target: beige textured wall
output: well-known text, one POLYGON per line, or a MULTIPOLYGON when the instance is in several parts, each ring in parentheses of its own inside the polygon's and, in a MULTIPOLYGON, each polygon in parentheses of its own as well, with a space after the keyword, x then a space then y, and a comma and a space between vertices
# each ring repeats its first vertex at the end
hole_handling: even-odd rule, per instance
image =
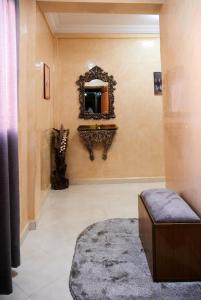
POLYGON ((201 214, 201 187, 200 183, 201 173, 201 92, 200 86, 201 80, 201 61, 200 57, 201 49, 201 20, 200 16, 201 6, 201 2, 196 0, 168 0, 161 11, 161 43, 162 61, 165 89, 164 99, 165 131, 165 153, 167 186, 181 193, 192 206, 201 214))
POLYGON ((62 122, 66 128, 70 128, 70 136, 68 152, 68 172, 70 180, 94 178, 148 177, 163 176, 164 172, 163 165, 163 136, 162 113, 162 96, 154 96, 153 89, 153 71, 160 71, 160 47, 159 38, 137 38, 135 39, 59 39, 57 42, 57 70, 56 95, 54 106, 54 112, 55 126, 59 126, 62 122), (117 83, 115 94, 115 108, 116 118, 109 120, 84 120, 78 118, 79 110, 78 92, 75 83, 80 74, 84 74, 88 69, 88 64, 91 62, 99 66, 109 73, 113 75, 117 83), (115 123, 119 128, 112 146, 109 151, 107 160, 103 161, 101 157, 102 153, 102 148, 98 146, 95 149, 95 161, 89 161, 88 154, 80 140, 77 131, 77 127, 82 124, 96 124, 115 123))
POLYGON ((42 95, 43 91, 43 70, 36 65, 40 62, 47 62, 53 71, 53 38, 36 4, 36 0, 20 0, 20 74, 19 97, 19 149, 20 171, 20 193, 21 215, 21 231, 24 231, 29 221, 37 218, 46 193, 49 188, 50 180, 50 171, 49 130, 53 125, 53 93, 50 101, 44 100, 42 95))
POLYGON ((51 129, 53 126, 53 109, 54 93, 53 89, 54 63, 54 41, 53 37, 39 8, 37 6, 36 15, 36 51, 35 62, 38 63, 42 62, 47 64, 50 68, 50 100, 45 100, 43 97, 43 67, 37 69, 36 74, 36 121, 37 143, 36 172, 35 195, 35 215, 37 216, 39 212, 44 199, 47 192, 50 187, 51 163, 51 150, 50 146, 51 138, 51 129))
MULTIPOLYGON (((35 156, 33 160, 33 155, 30 137, 30 131, 32 130, 34 121, 30 112, 35 101, 35 81, 31 79, 35 77, 34 61, 35 63, 35 21, 36 23, 35 12, 36 6, 35 1, 31 1, 21 0, 20 3, 20 67, 19 90, 19 154, 20 176, 20 196, 21 218, 21 230, 24 230, 30 218, 31 218, 30 213, 33 209, 34 195, 34 190, 30 183, 34 180, 34 175, 32 171, 29 167, 30 165, 30 158, 32 157, 33 162, 35 163, 35 156)), ((32 144, 34 143, 35 135, 33 132, 32 140, 32 144)), ((34 109, 33 114, 34 116, 34 109)))

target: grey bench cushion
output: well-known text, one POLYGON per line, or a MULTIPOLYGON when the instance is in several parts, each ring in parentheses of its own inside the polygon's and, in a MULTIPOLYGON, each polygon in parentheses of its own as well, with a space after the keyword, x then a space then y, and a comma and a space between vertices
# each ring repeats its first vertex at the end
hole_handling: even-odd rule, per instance
POLYGON ((175 192, 168 189, 149 189, 142 192, 141 194, 147 207, 155 222, 160 222, 165 223, 169 222, 180 223, 185 222, 189 223, 194 222, 201 222, 200 218, 182 198, 175 192))

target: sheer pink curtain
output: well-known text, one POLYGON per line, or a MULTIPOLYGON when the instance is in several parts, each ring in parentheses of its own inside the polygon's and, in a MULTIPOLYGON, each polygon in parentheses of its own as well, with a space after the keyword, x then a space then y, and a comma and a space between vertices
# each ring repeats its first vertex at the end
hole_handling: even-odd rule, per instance
POLYGON ((2 130, 11 129, 16 131, 17 127, 17 69, 17 46, 16 37, 16 9, 14 0, 1 0, 0 3, 0 108, 1 106, 0 115, 0 129, 2 130))
POLYGON ((19 194, 18 171, 18 148, 17 125, 18 92, 17 55, 17 22, 16 13, 18 6, 17 1, 11 0, 0 0, 0 294, 8 294, 12 292, 12 287, 11 268, 18 266, 20 262, 19 251, 19 194))

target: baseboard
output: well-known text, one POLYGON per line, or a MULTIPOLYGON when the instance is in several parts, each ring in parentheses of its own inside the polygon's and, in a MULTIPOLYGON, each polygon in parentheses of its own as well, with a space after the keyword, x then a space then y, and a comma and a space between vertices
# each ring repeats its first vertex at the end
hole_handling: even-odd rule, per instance
POLYGON ((29 220, 29 221, 22 232, 21 231, 20 237, 20 241, 21 245, 22 245, 25 239, 29 232, 29 231, 36 230, 38 225, 38 221, 39 222, 42 210, 46 202, 47 197, 51 187, 50 185, 49 187, 45 196, 44 196, 42 204, 39 212, 35 219, 31 220, 29 220))
POLYGON ((20 244, 22 245, 25 239, 28 234, 29 230, 29 221, 23 230, 20 235, 20 244))
POLYGON ((33 220, 32 220, 30 221, 29 221, 23 231, 21 232, 20 237, 20 244, 22 245, 27 236, 29 232, 29 231, 34 230, 36 230, 37 226, 37 221, 33 220))
POLYGON ((120 183, 142 183, 161 182, 165 182, 165 177, 129 177, 125 178, 125 177, 123 178, 96 178, 78 179, 70 180, 70 184, 75 185, 94 184, 103 184, 120 183))
POLYGON ((35 220, 31 220, 29 223, 29 228, 28 226, 29 231, 36 230, 37 228, 38 223, 39 219, 35 220))

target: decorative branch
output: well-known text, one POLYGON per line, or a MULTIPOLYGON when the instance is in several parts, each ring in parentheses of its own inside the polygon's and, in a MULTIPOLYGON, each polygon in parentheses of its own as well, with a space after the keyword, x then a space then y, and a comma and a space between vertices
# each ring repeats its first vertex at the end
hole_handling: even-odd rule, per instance
POLYGON ((69 130, 64 128, 62 124, 60 129, 57 129, 53 128, 52 135, 52 144, 53 162, 53 166, 52 170, 51 181, 52 189, 54 189, 58 190, 67 188, 69 185, 69 179, 66 178, 66 170, 67 166, 65 160, 65 156, 68 143, 69 130))

